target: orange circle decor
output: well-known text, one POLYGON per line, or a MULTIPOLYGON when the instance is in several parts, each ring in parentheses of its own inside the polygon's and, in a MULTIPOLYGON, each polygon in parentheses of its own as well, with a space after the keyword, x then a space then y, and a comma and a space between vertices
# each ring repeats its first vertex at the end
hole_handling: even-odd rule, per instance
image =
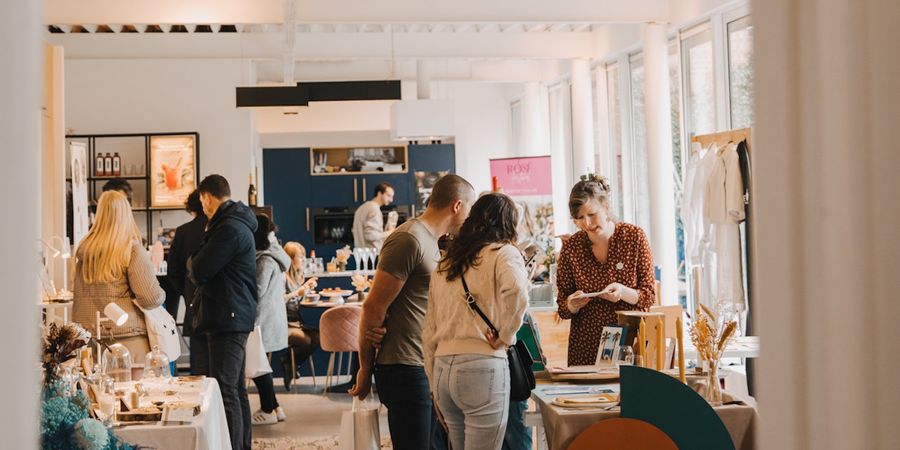
POLYGON ((613 418, 601 421, 591 426, 577 436, 569 446, 567 450, 617 450, 621 449, 638 450, 679 450, 672 439, 660 429, 647 422, 637 419, 613 418))

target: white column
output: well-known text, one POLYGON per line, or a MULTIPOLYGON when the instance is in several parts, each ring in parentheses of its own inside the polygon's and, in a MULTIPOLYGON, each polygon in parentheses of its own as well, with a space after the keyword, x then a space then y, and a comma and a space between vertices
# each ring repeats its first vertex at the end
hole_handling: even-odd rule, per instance
POLYGON ((516 150, 523 152, 523 156, 535 156, 546 155, 550 153, 549 142, 549 126, 547 122, 546 105, 546 91, 539 82, 527 82, 525 86, 525 94, 522 101, 522 120, 521 141, 524 148, 516 150))
POLYGON ((631 87, 630 62, 627 54, 621 54, 617 61, 618 87, 620 101, 619 110, 622 127, 622 197, 624 217, 620 219, 632 223, 636 222, 635 208, 636 210, 634 171, 633 127, 631 104, 631 87))
POLYGON ((608 95, 607 72, 602 67, 595 71, 593 76, 596 88, 595 96, 597 116, 594 122, 597 128, 596 132, 598 153, 597 161, 595 169, 597 172, 611 180, 615 170, 612 161, 610 143, 610 120, 608 107, 609 103, 608 95))
POLYGON ((41 71, 40 20, 41 2, 30 0, 6 0, 0 3, 0 59, 5 67, 0 72, 0 134, 4 140, 0 154, 0 192, 6 193, 8 211, 0 222, 0 245, 6 262, 0 271, 0 284, 3 288, 4 310, 0 317, 0 329, 4 337, 0 340, 0 352, 8 367, 0 372, 6 407, 0 411, 0 434, 8 448, 37 449, 40 418, 38 414, 39 394, 38 352, 39 348, 38 307, 39 300, 38 279, 38 240, 41 229, 41 176, 40 159, 42 152, 40 144, 41 99, 40 95, 41 71))
POLYGON ((645 97, 647 148, 648 152, 651 228, 650 238, 655 264, 661 267, 661 302, 665 305, 673 305, 678 303, 678 292, 675 213, 672 144, 670 87, 668 63, 667 26, 663 24, 652 23, 645 26, 644 39, 645 97))
POLYGON ((574 59, 571 66, 572 74, 571 104, 572 114, 573 158, 573 174, 576 179, 585 173, 595 173, 593 101, 590 62, 586 59, 574 59))
POLYGON ((900 40, 900 2, 875 0, 836 0, 814 11, 806 0, 760 0, 753 2, 756 124, 752 147, 754 177, 752 199, 756 241, 752 270, 756 304, 753 313, 763 344, 758 383, 760 419, 757 448, 826 449, 890 449, 900 443, 900 377, 900 358, 897 353, 900 313, 898 268, 900 264, 900 210, 895 205, 900 186, 900 154, 897 150, 897 121, 900 116, 900 61, 896 57, 896 45, 900 40))
POLYGON ((417 99, 422 100, 426 100, 431 98, 431 83, 432 77, 431 70, 431 66, 429 62, 424 60, 417 60, 416 67, 417 85, 417 99))

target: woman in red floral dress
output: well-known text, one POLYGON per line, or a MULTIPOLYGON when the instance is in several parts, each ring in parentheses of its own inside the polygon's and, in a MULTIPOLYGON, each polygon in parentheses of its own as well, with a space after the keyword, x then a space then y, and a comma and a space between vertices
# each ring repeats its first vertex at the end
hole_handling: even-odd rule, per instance
POLYGON ((615 222, 610 215, 609 200, 610 190, 608 181, 602 176, 589 175, 574 186, 570 194, 569 205, 571 216, 580 230, 564 242, 557 267, 558 312, 561 319, 571 319, 568 353, 569 366, 595 364, 603 327, 617 324, 616 310, 648 310, 655 300, 655 284, 653 258, 645 232, 637 226, 623 222, 615 222), (574 298, 583 293, 600 293, 598 297, 574 298))

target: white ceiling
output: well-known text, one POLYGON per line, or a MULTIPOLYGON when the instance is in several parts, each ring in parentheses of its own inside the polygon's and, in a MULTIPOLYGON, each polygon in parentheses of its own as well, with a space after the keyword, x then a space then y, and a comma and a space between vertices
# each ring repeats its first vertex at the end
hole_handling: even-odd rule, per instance
MULTIPOLYGON (((557 63, 577 58, 601 58, 611 36, 649 21, 668 21, 671 2, 721 3, 726 0, 458 0, 447 2, 416 0, 45 0, 44 22, 48 26, 47 41, 64 47, 67 59, 142 58, 241 58, 255 61, 258 82, 281 82, 286 79, 317 80, 415 78, 415 60, 430 60, 435 64, 433 79, 515 82, 548 80, 558 75, 557 63)), ((639 35, 632 30, 627 36, 639 35)))

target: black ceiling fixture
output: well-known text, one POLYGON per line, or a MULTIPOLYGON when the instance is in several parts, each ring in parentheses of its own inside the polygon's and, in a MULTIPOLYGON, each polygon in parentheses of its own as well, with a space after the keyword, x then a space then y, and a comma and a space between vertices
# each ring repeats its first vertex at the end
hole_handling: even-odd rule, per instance
POLYGON ((306 106, 310 102, 323 101, 357 101, 380 100, 401 100, 401 86, 399 80, 375 81, 310 82, 301 82, 294 86, 258 87, 237 87, 237 107, 292 106, 306 106))

